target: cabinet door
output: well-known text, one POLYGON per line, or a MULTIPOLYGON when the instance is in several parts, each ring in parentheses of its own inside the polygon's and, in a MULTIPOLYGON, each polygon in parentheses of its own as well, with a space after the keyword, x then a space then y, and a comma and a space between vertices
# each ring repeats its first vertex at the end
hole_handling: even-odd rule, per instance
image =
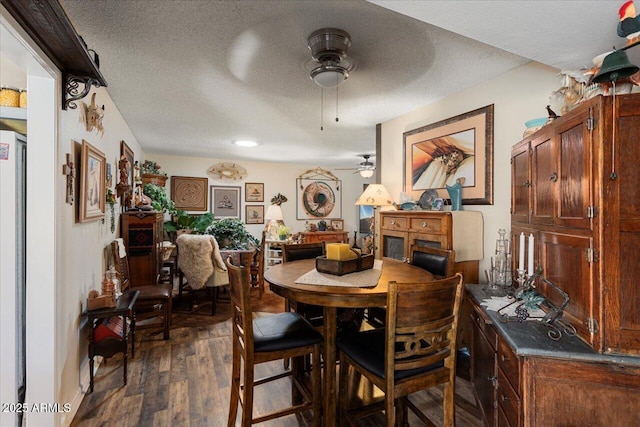
MULTIPOLYGON (((576 327, 580 336, 595 346, 596 335, 591 335, 588 329, 589 319, 593 318, 598 311, 599 297, 594 291, 592 268, 593 264, 588 257, 588 252, 592 246, 592 237, 585 235, 570 235, 552 232, 539 231, 540 241, 538 248, 544 277, 566 292, 570 299, 569 305, 565 308, 563 319, 568 320, 576 327)), ((542 284, 538 284, 538 291, 557 306, 561 304, 563 299, 557 292, 542 284)))
POLYGON ((484 329, 492 332, 492 326, 484 324, 482 317, 474 310, 472 316, 473 327, 471 349, 471 380, 475 394, 483 416, 487 425, 491 427, 496 426, 495 418, 496 414, 494 404, 496 400, 497 368, 495 345, 495 336, 492 344, 482 331, 484 329))
POLYGON ((383 234, 381 236, 382 256, 401 260, 407 257, 408 251, 408 233, 388 230, 383 230, 383 234))
POLYGON ((529 218, 531 185, 530 166, 529 162, 530 158, 530 146, 527 140, 513 147, 511 155, 512 191, 511 214, 512 221, 525 223, 529 222, 529 218))
POLYGON ((590 190, 592 183, 591 171, 592 141, 592 132, 587 124, 591 114, 591 110, 585 110, 573 115, 570 120, 555 128, 555 133, 557 140, 557 164, 558 168, 557 173, 558 179, 556 183, 558 196, 556 200, 556 225, 581 228, 590 228, 591 222, 587 214, 588 208, 591 204, 590 190))
POLYGON ((555 182, 558 178, 557 160, 555 154, 555 140, 552 136, 551 127, 547 127, 545 131, 531 141, 531 165, 533 192, 532 193, 532 203, 531 222, 535 224, 554 224, 554 201, 557 197, 555 182))

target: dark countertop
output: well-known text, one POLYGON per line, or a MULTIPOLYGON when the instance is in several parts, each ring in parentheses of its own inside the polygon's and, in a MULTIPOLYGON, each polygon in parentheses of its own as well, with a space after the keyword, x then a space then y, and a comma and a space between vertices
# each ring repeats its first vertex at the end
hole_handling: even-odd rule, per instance
POLYGON ((479 305, 483 300, 492 296, 504 296, 494 290, 490 293, 486 291, 484 285, 466 284, 467 294, 472 297, 473 301, 478 305, 492 322, 498 332, 515 351, 517 355, 524 357, 530 356, 579 360, 590 362, 640 366, 640 357, 614 354, 600 354, 576 336, 570 336, 564 333, 559 341, 555 341, 548 337, 547 333, 550 329, 540 321, 526 321, 522 322, 514 321, 504 322, 499 319, 496 311, 490 311, 479 305))

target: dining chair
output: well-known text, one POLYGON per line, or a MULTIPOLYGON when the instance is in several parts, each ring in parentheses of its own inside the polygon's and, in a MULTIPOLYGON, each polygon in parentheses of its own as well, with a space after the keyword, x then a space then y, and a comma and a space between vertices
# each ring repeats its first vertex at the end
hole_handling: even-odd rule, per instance
MULTIPOLYGON (((412 244, 410 248, 410 255, 409 260, 411 264, 427 270, 437 278, 450 277, 454 274, 455 260, 455 251, 426 246, 412 244)), ((367 309, 367 320, 373 327, 381 327, 385 325, 386 311, 385 307, 371 307, 367 309)))
POLYGON ((229 276, 232 328, 232 366, 231 395, 229 408, 228 427, 235 426, 239 402, 242 408, 242 427, 248 427, 253 424, 312 409, 314 426, 319 426, 321 419, 321 386, 320 353, 322 335, 302 316, 293 312, 286 312, 253 319, 250 292, 250 269, 244 266, 235 266, 230 256, 226 261, 229 276), (254 387, 288 376, 292 379, 292 406, 253 418, 253 405, 254 387), (294 368, 279 374, 259 379, 255 378, 255 365, 266 362, 288 358, 296 360, 309 354, 312 358, 311 376, 312 380, 311 395, 303 385, 301 378, 303 374, 299 363, 294 363, 294 368))
MULTIPOLYGON (((168 284, 148 285, 138 286, 130 281, 129 265, 125 247, 120 247, 118 240, 114 240, 111 244, 111 251, 114 262, 114 267, 120 278, 122 292, 130 287, 140 291, 139 295, 134 306, 137 319, 142 320, 155 317, 161 318, 162 322, 163 339, 168 340, 170 336, 171 315, 172 301, 172 285, 168 284)), ((136 326, 140 328, 141 322, 136 326)))
POLYGON ((449 277, 454 274, 455 258, 455 250, 447 250, 439 248, 427 246, 414 245, 410 246, 410 260, 411 264, 422 268, 430 272, 435 276, 445 277, 449 277))
POLYGON ((209 294, 212 317, 216 312, 216 301, 219 288, 228 284, 228 278, 225 265, 217 242, 214 236, 210 235, 185 234, 177 236, 176 243, 179 255, 178 260, 178 274, 179 278, 178 293, 181 297, 185 290, 189 292, 189 311, 192 311, 195 304, 195 293, 201 291, 209 294))
MULTIPOLYGON (((312 259, 325 254, 325 246, 324 242, 316 242, 312 243, 288 244, 282 245, 282 262, 285 263, 305 259, 312 259)), ((295 302, 290 300, 285 301, 287 311, 294 311, 302 315, 315 326, 321 326, 323 322, 323 308, 319 306, 295 302)))
POLYGON ((338 339, 337 346, 340 353, 339 376, 339 417, 342 424, 372 413, 373 409, 385 409, 386 426, 402 425, 406 425, 409 408, 428 426, 435 425, 407 397, 412 393, 443 384, 443 425, 449 427, 455 426, 455 404, 456 334, 462 290, 463 276, 458 272, 452 277, 424 283, 404 283, 390 282, 388 286, 386 327, 344 336, 338 339), (351 410, 348 406, 348 376, 350 368, 367 378, 385 394, 384 401, 351 410))

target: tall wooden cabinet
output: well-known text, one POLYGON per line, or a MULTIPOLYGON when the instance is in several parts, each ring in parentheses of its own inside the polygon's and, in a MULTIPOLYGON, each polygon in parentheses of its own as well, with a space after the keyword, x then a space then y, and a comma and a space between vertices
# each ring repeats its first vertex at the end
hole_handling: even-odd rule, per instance
POLYGON ((162 267, 162 245, 164 230, 164 217, 162 212, 152 211, 128 211, 121 214, 121 233, 127 252, 129 266, 131 286, 157 285, 162 267))
MULTIPOLYGON (((571 299, 564 316, 577 328, 580 337, 601 353, 619 353, 640 355, 640 288, 637 281, 640 276, 640 264, 636 255, 640 247, 640 174, 636 171, 640 158, 640 94, 616 96, 614 106, 612 97, 598 96, 584 103, 571 112, 544 127, 512 147, 512 193, 511 216, 513 251, 518 254, 519 236, 521 232, 535 237, 535 265, 541 268, 544 276, 564 290, 571 299)), ((554 294, 542 286, 539 291, 554 301, 554 294)))

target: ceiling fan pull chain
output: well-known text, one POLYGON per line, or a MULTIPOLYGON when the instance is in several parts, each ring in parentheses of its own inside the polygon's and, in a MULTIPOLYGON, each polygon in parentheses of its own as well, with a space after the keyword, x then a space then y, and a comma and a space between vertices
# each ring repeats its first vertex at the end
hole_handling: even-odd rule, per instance
POLYGON ((323 131, 323 97, 324 99, 323 92, 323 87, 321 87, 321 123, 320 130, 323 131))
POLYGON ((335 121, 338 122, 339 122, 338 113, 338 109, 339 93, 338 94, 339 87, 339 83, 338 76, 336 73, 336 116, 335 121))

